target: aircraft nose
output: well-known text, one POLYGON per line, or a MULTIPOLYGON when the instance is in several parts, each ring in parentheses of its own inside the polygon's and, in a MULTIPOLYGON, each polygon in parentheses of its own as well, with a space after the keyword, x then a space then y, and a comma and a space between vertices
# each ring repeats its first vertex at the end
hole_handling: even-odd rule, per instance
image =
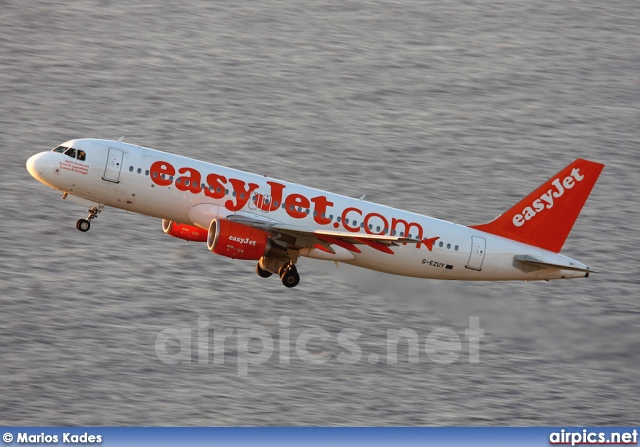
POLYGON ((29 158, 26 163, 26 167, 29 173, 35 178, 39 180, 42 176, 44 165, 43 159, 46 153, 41 153, 34 155, 29 158))

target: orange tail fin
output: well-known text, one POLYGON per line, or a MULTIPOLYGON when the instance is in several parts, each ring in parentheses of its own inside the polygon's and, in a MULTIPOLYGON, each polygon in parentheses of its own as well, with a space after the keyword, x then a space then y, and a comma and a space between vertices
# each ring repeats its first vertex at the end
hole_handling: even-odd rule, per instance
POLYGON ((577 159, 514 206, 491 222, 470 227, 478 230, 539 247, 555 252, 559 252, 566 239, 603 168, 603 164, 581 159, 577 159))

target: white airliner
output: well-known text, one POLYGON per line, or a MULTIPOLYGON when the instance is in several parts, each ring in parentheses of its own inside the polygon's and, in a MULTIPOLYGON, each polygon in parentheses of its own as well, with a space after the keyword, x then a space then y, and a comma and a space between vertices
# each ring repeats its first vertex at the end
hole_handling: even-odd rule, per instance
POLYGON ((262 278, 277 273, 286 287, 294 287, 301 281, 295 265, 300 256, 346 263, 395 275, 454 280, 541 280, 587 277, 591 271, 585 264, 558 254, 604 165, 578 158, 521 201, 489 223, 469 227, 348 197, 118 141, 91 139, 78 139, 66 142, 52 150, 34 155, 26 163, 29 173, 40 182, 62 192, 62 198, 88 206, 89 217, 77 221, 77 228, 84 232, 89 230, 91 221, 108 206, 159 218, 165 233, 188 241, 205 242, 209 251, 232 258, 257 261, 256 271, 262 278))

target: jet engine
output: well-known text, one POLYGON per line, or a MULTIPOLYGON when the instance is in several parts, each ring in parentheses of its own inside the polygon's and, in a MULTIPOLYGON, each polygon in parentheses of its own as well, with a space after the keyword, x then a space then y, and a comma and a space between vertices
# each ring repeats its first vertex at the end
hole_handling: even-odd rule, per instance
POLYGON ((164 219, 162 221, 162 226, 164 233, 177 238, 189 241, 200 242, 207 242, 208 231, 204 229, 190 225, 178 223, 164 219))
POLYGON ((207 243, 208 249, 214 253, 235 259, 254 260, 258 260, 263 256, 270 254, 275 254, 286 255, 286 249, 276 244, 271 243, 270 235, 264 231, 224 219, 214 219, 211 223, 208 234, 207 243))

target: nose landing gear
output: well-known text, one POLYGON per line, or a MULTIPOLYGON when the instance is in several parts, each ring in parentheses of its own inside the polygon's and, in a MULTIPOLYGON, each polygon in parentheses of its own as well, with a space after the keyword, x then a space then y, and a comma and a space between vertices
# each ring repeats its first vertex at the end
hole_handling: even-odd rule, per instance
POLYGON ((79 219, 76 223, 76 227, 79 231, 83 232, 87 232, 90 228, 90 221, 87 219, 79 219))
POLYGON ((93 207, 87 211, 90 213, 86 219, 79 219, 76 223, 76 227, 79 231, 83 232, 87 232, 90 228, 90 221, 97 218, 98 214, 103 210, 97 207, 93 207))

